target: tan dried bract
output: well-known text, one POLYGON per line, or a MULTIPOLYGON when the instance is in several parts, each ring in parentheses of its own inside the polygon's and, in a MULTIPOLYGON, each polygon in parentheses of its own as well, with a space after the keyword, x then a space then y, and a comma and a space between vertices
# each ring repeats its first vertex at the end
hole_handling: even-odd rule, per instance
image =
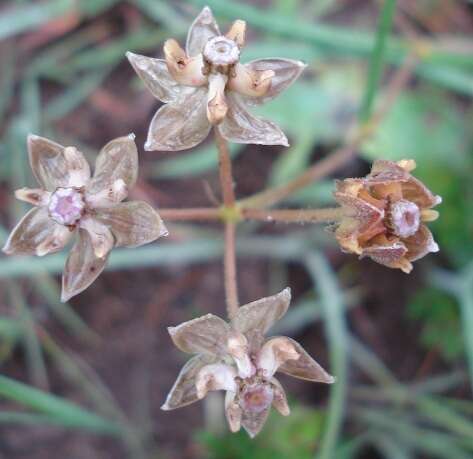
POLYGON ((160 217, 150 205, 142 201, 122 202, 136 181, 138 170, 138 157, 133 135, 115 139, 103 147, 96 159, 95 172, 92 177, 89 165, 81 152, 74 147, 64 147, 50 140, 31 134, 28 138, 28 152, 33 173, 41 188, 34 189, 23 188, 15 192, 16 197, 35 206, 20 221, 10 235, 3 249, 6 254, 41 256, 62 250, 76 232, 78 236, 66 262, 62 280, 62 301, 66 301, 88 287, 99 275, 105 267, 109 253, 114 246, 136 247, 166 235, 167 231, 160 217))
POLYGON ((259 59, 243 65, 240 61, 240 53, 245 42, 246 22, 239 20, 235 21, 226 35, 222 35, 210 9, 205 7, 189 28, 185 51, 175 39, 167 40, 164 46, 164 59, 155 59, 128 52, 127 56, 134 69, 153 95, 166 104, 158 110, 150 125, 145 149, 171 151, 188 149, 202 142, 207 136, 212 126, 216 126, 222 136, 230 142, 288 146, 287 138, 278 126, 269 121, 255 117, 248 112, 248 106, 258 105, 274 98, 298 78, 305 66, 302 62, 286 59, 259 59))
POLYGON ((331 383, 335 380, 314 360, 310 357, 300 344, 287 337, 274 337, 267 339, 264 336, 271 326, 286 313, 290 302, 290 290, 286 289, 276 295, 261 299, 239 308, 230 324, 211 313, 168 329, 176 346, 184 352, 196 354, 182 369, 162 408, 168 410, 180 408, 205 397, 209 391, 220 390, 226 391, 225 410, 231 432, 239 431, 242 426, 252 438, 261 431, 272 405, 284 416, 290 413, 284 389, 274 376, 277 371, 302 379, 316 382, 331 383))
POLYGON ((407 273, 412 270, 412 262, 423 257, 430 252, 437 252, 439 249, 425 223, 434 220, 438 217, 438 212, 431 209, 441 202, 441 198, 431 193, 424 184, 410 174, 415 167, 414 160, 404 160, 397 162, 379 160, 374 162, 371 173, 367 177, 359 179, 347 179, 337 182, 335 197, 344 210, 344 215, 334 233, 343 250, 360 255, 360 257, 368 257, 381 264, 393 268, 397 268, 407 273))

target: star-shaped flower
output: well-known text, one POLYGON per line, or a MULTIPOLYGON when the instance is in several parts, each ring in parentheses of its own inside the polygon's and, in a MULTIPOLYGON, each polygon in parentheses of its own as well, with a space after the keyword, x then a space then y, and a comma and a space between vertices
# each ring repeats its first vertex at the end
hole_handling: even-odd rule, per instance
POLYGON ((337 182, 335 197, 344 210, 345 214, 335 231, 335 235, 343 250, 360 255, 360 257, 369 257, 380 264, 409 273, 412 269, 412 262, 423 257, 430 252, 437 252, 439 249, 425 223, 438 218, 438 212, 430 209, 441 202, 441 198, 431 193, 424 184, 410 174, 415 167, 414 160, 404 160, 397 162, 379 160, 374 162, 371 172, 366 178, 348 179, 337 182))
POLYGON ((120 203, 127 197, 129 189, 136 183, 138 168, 138 156, 133 134, 113 140, 103 147, 96 160, 95 172, 92 178, 89 165, 81 152, 74 147, 64 147, 45 138, 30 134, 27 141, 30 164, 34 175, 40 186, 36 189, 23 188, 14 192, 17 199, 33 204, 34 208, 27 213, 12 231, 3 249, 6 254, 42 256, 63 249, 75 232, 79 234, 66 262, 62 280, 62 302, 85 290, 99 275, 105 267, 109 253, 114 246, 136 247, 148 243, 168 233, 160 217, 149 204, 139 201, 120 203))
POLYGON ((247 111, 247 107, 261 104, 274 98, 296 80, 306 65, 301 62, 287 59, 272 58, 255 60, 244 65, 240 63, 240 53, 245 41, 246 22, 239 20, 235 21, 226 35, 222 35, 210 9, 205 7, 189 28, 185 52, 176 40, 170 39, 164 45, 165 60, 146 57, 128 52, 127 57, 137 73, 152 94, 166 104, 158 110, 151 122, 145 147, 149 151, 158 150, 171 151, 188 149, 202 142, 208 135, 212 125, 218 126, 219 133, 230 142, 288 146, 287 138, 277 125, 253 116, 247 111))
POLYGON ((184 352, 196 355, 188 361, 181 371, 162 408, 167 411, 185 406, 205 397, 208 391, 219 390, 226 390, 225 410, 228 423, 232 432, 240 431, 242 425, 252 438, 261 431, 272 405, 285 417, 290 414, 284 389, 274 376, 277 371, 302 379, 315 382, 332 383, 335 379, 310 357, 300 344, 287 337, 273 337, 265 340, 264 336, 271 326, 284 315, 289 306, 291 296, 288 288, 276 295, 258 300, 239 308, 230 324, 215 315, 209 314, 184 323, 176 327, 170 327, 169 332, 175 345, 184 352))

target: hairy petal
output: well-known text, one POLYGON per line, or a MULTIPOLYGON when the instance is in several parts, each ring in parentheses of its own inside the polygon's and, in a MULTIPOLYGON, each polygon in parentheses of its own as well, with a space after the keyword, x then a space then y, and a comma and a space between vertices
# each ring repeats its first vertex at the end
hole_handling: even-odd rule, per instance
POLYGON ((236 392, 237 386, 235 379, 236 375, 235 369, 230 365, 214 363, 203 367, 197 375, 196 382, 196 389, 198 398, 200 399, 204 398, 209 391, 225 390, 226 391, 236 392))
POLYGON ((232 321, 233 327, 238 331, 246 335, 249 332, 255 330, 262 334, 266 333, 274 323, 278 321, 286 312, 289 306, 291 297, 290 289, 286 288, 278 294, 268 297, 263 298, 243 306, 239 308, 232 321))
POLYGON ((289 340, 293 344, 295 351, 299 354, 299 358, 296 360, 288 360, 279 367, 278 371, 300 379, 316 382, 320 382, 330 384, 335 381, 334 377, 330 375, 305 351, 301 345, 294 340, 286 337, 285 339, 289 340))
POLYGON ((272 378, 271 381, 273 389, 273 397, 272 406, 282 415, 287 417, 290 413, 290 409, 287 400, 286 394, 284 389, 276 378, 272 378))
POLYGON ((209 7, 205 6, 190 27, 188 32, 186 44, 186 54, 191 57, 202 53, 205 44, 212 38, 221 35, 217 24, 209 7))
MULTIPOLYGON (((135 136, 131 133, 130 135, 114 139, 105 145, 101 150, 96 160, 94 176, 86 188, 86 194, 88 197, 116 187, 117 181, 122 184, 121 187, 127 190, 133 187, 136 181, 138 173, 138 155, 136 145, 134 140, 135 136)), ((121 192, 120 197, 126 197, 126 192, 121 192)))
POLYGON ((383 243, 378 243, 363 248, 360 258, 370 257, 374 261, 385 266, 396 269, 401 269, 403 272, 408 273, 412 271, 412 264, 406 259, 407 249, 404 243, 400 241, 395 241, 391 242, 387 241, 383 243))
POLYGON ((239 431, 241 427, 242 410, 235 399, 235 392, 227 391, 225 398, 225 413, 226 417, 230 430, 234 433, 239 431))
POLYGON ((259 412, 243 411, 242 415, 241 424, 251 438, 254 438, 262 429, 268 417, 271 408, 271 404, 267 408, 259 412))
POLYGON ((289 59, 271 58, 265 58, 252 61, 244 65, 249 72, 254 72, 261 73, 271 71, 275 73, 271 78, 271 83, 268 90, 262 95, 255 97, 247 97, 246 102, 251 105, 257 105, 262 104, 277 97, 280 93, 284 91, 297 80, 306 66, 303 62, 289 59))
POLYGON ((163 151, 177 151, 191 148, 202 142, 207 136, 210 130, 211 126, 207 118, 207 92, 205 88, 187 88, 176 102, 162 106, 157 112, 151 121, 145 146, 145 150, 150 151, 160 150, 163 151))
POLYGON ((218 127, 222 136, 227 140, 231 142, 248 144, 276 145, 289 146, 287 138, 280 128, 272 122, 258 118, 249 113, 240 97, 235 93, 229 92, 227 96, 228 111, 224 120, 218 127))
POLYGON ((289 360, 298 360, 301 356, 297 351, 292 341, 286 337, 277 337, 268 340, 261 349, 257 358, 257 367, 262 370, 266 379, 270 379, 282 364, 283 364, 289 360))
POLYGON ((24 187, 15 191, 15 195, 16 199, 29 203, 35 206, 46 206, 49 202, 52 193, 41 189, 32 189, 24 187))
POLYGON ((107 261, 107 256, 102 258, 95 255, 92 240, 87 230, 79 229, 79 236, 72 248, 66 263, 62 280, 62 290, 61 299, 64 303, 72 297, 80 293, 92 284, 104 269, 107 261))
POLYGON ((27 142, 29 159, 32 170, 35 177, 42 188, 49 191, 53 191, 58 187, 65 187, 72 186, 79 187, 84 185, 90 177, 90 168, 82 153, 78 151, 75 147, 64 147, 48 139, 34 135, 29 135, 27 142))
POLYGON ((407 250, 406 258, 410 261, 415 261, 423 257, 429 253, 433 252, 434 253, 439 251, 439 248, 437 244, 434 240, 431 232, 425 225, 421 224, 418 231, 412 236, 403 240, 407 250))
POLYGON ((162 220, 156 211, 148 204, 142 201, 133 201, 131 202, 121 203, 113 207, 101 209, 97 214, 96 218, 109 227, 115 238, 115 246, 137 247, 141 245, 146 244, 168 234, 168 232, 162 220))
POLYGON ((126 54, 129 61, 138 75, 152 95, 164 103, 168 103, 174 101, 180 93, 181 89, 180 85, 172 77, 169 72, 165 60, 152 58, 128 52, 126 54))
POLYGON ((7 254, 24 255, 36 255, 41 256, 61 250, 67 243, 70 237, 71 232, 68 228, 58 224, 49 217, 46 207, 38 207, 30 210, 20 221, 12 231, 3 248, 3 252, 7 254))
POLYGON ((248 339, 242 334, 238 332, 231 332, 228 337, 227 344, 228 354, 232 357, 236 364, 238 369, 238 375, 242 378, 247 378, 253 376, 256 370, 250 358, 249 353, 248 339))
POLYGON ((188 353, 192 353, 216 355, 225 355, 227 352, 227 343, 229 334, 231 330, 228 324, 222 319, 212 314, 207 315, 185 322, 175 327, 169 327, 168 330, 175 345, 184 352, 188 353))
POLYGON ((81 218, 80 227, 87 231, 89 235, 93 248, 95 256, 99 258, 106 258, 113 247, 114 243, 113 235, 107 226, 96 219, 89 217, 81 218))
POLYGON ((181 370, 161 409, 164 410, 171 410, 186 406, 198 400, 196 385, 196 378, 201 369, 206 366, 215 362, 216 358, 206 355, 197 355, 190 359, 181 370))

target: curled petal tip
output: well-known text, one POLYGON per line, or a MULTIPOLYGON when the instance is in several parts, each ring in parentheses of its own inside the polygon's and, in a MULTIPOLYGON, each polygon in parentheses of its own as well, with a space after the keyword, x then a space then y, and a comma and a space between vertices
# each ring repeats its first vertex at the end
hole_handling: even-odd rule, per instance
POLYGON ((166 401, 160 408, 161 410, 165 411, 169 411, 170 409, 170 408, 167 403, 166 401))

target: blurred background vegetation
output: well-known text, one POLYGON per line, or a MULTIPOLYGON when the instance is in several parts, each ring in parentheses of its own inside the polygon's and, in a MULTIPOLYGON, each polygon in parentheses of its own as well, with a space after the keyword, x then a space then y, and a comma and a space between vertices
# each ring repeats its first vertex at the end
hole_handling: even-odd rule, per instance
MULTIPOLYGON (((133 195, 161 207, 208 206, 218 187, 215 150, 210 143, 188 153, 145 153, 142 147, 150 118, 157 107, 124 58, 126 50, 160 57, 163 40, 173 36, 183 41, 188 26, 203 5, 211 6, 222 27, 239 17, 249 23, 249 41, 242 60, 278 56, 304 60, 310 65, 300 81, 274 102, 258 110, 281 125, 292 141, 289 149, 236 145, 233 149, 238 197, 254 193, 266 186, 284 183, 343 144, 356 119, 365 122, 383 99, 387 80, 410 54, 419 59, 414 74, 372 136, 359 148, 358 157, 338 170, 336 177, 365 175, 372 160, 414 158, 418 164, 417 175, 443 200, 440 219, 431 226, 442 251, 417 262, 410 276, 341 253, 328 233, 316 227, 244 223, 239 233, 239 285, 244 303, 291 286, 296 297, 291 310, 275 331, 295 336, 339 381, 330 388, 284 379, 293 412, 287 419, 273 413, 263 433, 253 442, 243 433, 229 435, 223 427, 221 401, 218 394, 205 403, 167 414, 158 409, 186 357, 172 347, 165 328, 206 312, 224 313, 220 260, 222 245, 219 225, 170 224, 169 240, 133 250, 114 252, 108 270, 88 290, 68 304, 60 304, 58 278, 65 259, 64 253, 33 259, 0 257, 0 458, 197 458, 230 459, 382 458, 393 459, 430 458, 458 459, 473 458, 473 181, 472 103, 473 89, 473 9, 472 2, 448 0, 268 0, 238 1, 84 0, 19 0, 0 3, 0 243, 26 209, 13 199, 12 189, 34 185, 27 162, 25 139, 30 131, 82 149, 91 161, 108 140, 135 131, 140 152, 141 175, 133 195)), ((314 184, 286 201, 285 206, 314 207, 332 204, 333 176, 314 184)))

